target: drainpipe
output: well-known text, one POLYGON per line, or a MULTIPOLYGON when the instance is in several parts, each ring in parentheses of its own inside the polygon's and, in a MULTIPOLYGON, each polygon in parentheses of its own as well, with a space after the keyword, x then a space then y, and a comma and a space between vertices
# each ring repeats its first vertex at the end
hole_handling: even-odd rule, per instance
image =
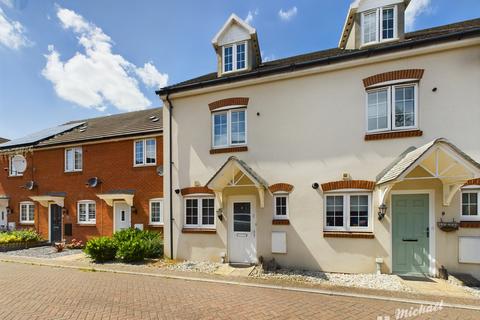
POLYGON ((170 234, 170 257, 172 260, 174 256, 173 253, 173 220, 174 222, 173 215, 173 181, 172 174, 173 168, 172 170, 173 165, 172 152, 172 121, 173 105, 169 97, 169 93, 165 96, 169 106, 169 212, 170 218, 169 216, 170 222, 169 226, 170 234))

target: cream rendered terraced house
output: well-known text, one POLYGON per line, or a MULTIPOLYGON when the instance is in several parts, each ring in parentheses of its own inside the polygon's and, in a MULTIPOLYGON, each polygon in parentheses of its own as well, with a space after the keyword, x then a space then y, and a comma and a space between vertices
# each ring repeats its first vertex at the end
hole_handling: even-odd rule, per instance
POLYGON ((253 263, 274 258, 281 266, 349 273, 374 273, 378 263, 384 273, 436 275, 443 264, 450 272, 469 273, 480 278, 480 140, 480 18, 408 33, 404 32, 404 13, 409 0, 359 0, 350 5, 338 47, 274 61, 262 62, 256 30, 235 15, 231 16, 212 41, 218 63, 216 72, 161 89, 157 93, 164 102, 165 164, 173 163, 165 171, 165 215, 165 243, 166 254, 178 259, 225 261, 233 263, 253 263))

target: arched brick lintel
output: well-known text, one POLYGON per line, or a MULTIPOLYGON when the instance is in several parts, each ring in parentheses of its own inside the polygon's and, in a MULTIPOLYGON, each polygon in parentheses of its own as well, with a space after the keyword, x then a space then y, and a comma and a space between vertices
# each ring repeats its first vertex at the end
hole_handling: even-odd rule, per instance
POLYGON ((294 186, 290 184, 286 183, 279 183, 268 186, 271 193, 280 192, 285 192, 289 193, 293 190, 294 186))
POLYGON ((385 82, 406 79, 414 79, 419 80, 423 77, 424 69, 406 69, 400 70, 391 71, 374 75, 363 79, 364 86, 367 88, 376 84, 385 82))
POLYGON ((237 105, 243 106, 247 106, 249 101, 249 97, 234 97, 232 98, 228 98, 216 101, 209 103, 209 107, 210 111, 213 111, 220 108, 237 105))
POLYGON ((374 181, 358 180, 340 180, 342 181, 338 181, 328 182, 321 185, 322 189, 324 192, 328 191, 344 189, 355 189, 374 190, 375 186, 376 183, 374 181))
POLYGON ((181 192, 182 196, 193 194, 215 194, 213 193, 215 192, 207 187, 200 186, 202 187, 189 187, 181 189, 181 192))

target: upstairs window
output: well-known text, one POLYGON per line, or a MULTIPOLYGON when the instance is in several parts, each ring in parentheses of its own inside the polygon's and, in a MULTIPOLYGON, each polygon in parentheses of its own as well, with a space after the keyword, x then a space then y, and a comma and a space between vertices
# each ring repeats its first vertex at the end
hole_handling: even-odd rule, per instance
POLYGON ((243 70, 247 68, 247 42, 242 42, 231 45, 223 46, 223 72, 225 73, 243 70))
POLYGON ((418 127, 418 101, 417 84, 404 84, 400 85, 396 85, 379 88, 367 91, 367 132, 379 132, 393 130, 400 130, 413 129, 418 127))
POLYGON ((397 12, 396 5, 392 7, 385 7, 363 12, 361 15, 361 23, 362 29, 361 36, 363 45, 368 44, 376 43, 380 41, 398 38, 397 37, 397 32, 396 28, 397 24, 397 12))
POLYGON ((212 113, 212 135, 213 139, 212 144, 214 148, 245 145, 247 141, 247 135, 246 130, 247 126, 246 113, 246 109, 235 109, 212 113))
POLYGON ((8 173, 10 177, 14 177, 23 176, 23 173, 21 172, 16 171, 13 165, 13 161, 12 161, 14 156, 10 156, 9 159, 8 173))
POLYGON ((80 147, 77 147, 73 148, 69 148, 65 149, 65 172, 73 172, 82 171, 83 164, 82 153, 82 148, 80 147))
POLYGON ((150 139, 146 139, 138 140, 134 142, 134 166, 139 166, 156 165, 156 141, 155 137, 150 139))
POLYGON ((34 222, 34 210, 35 206, 33 202, 21 202, 20 205, 20 223, 23 224, 33 224, 34 222))
POLYGON ((462 220, 480 220, 480 201, 479 203, 480 195, 480 190, 469 190, 467 191, 463 191, 461 195, 461 216, 462 220))

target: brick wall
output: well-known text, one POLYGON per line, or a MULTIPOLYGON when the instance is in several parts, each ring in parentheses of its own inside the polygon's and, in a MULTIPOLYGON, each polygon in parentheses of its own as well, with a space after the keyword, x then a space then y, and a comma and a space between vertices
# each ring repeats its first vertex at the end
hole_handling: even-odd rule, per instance
MULTIPOLYGON (((100 143, 83 146, 83 171, 74 173, 64 173, 64 148, 45 150, 36 150, 26 156, 28 165, 27 169, 22 177, 8 177, 8 170, 2 170, 8 167, 8 157, 0 155, 0 195, 5 194, 10 197, 9 206, 14 212, 8 216, 8 222, 15 222, 19 228, 28 228, 33 226, 19 224, 19 202, 24 201, 31 201, 29 197, 36 195, 44 195, 50 192, 66 192, 65 207, 69 212, 63 216, 63 223, 73 223, 73 238, 85 240, 100 235, 111 235, 113 231, 113 209, 95 195, 113 190, 135 189, 134 204, 137 213, 132 212, 131 220, 132 226, 137 223, 142 223, 145 229, 152 229, 163 232, 162 227, 149 227, 149 199, 163 197, 163 177, 158 176, 156 169, 159 164, 163 163, 163 150, 162 137, 157 137, 157 166, 141 167, 133 167, 133 140, 100 143), (77 223, 77 202, 81 200, 95 200, 97 209, 96 225, 92 226, 81 225, 77 223), (88 179, 96 176, 103 182, 98 187, 94 188, 85 187, 88 179), (33 190, 29 191, 20 187, 30 180, 34 180, 38 186, 33 190)), ((35 227, 44 237, 48 239, 48 209, 35 202, 35 227)))

